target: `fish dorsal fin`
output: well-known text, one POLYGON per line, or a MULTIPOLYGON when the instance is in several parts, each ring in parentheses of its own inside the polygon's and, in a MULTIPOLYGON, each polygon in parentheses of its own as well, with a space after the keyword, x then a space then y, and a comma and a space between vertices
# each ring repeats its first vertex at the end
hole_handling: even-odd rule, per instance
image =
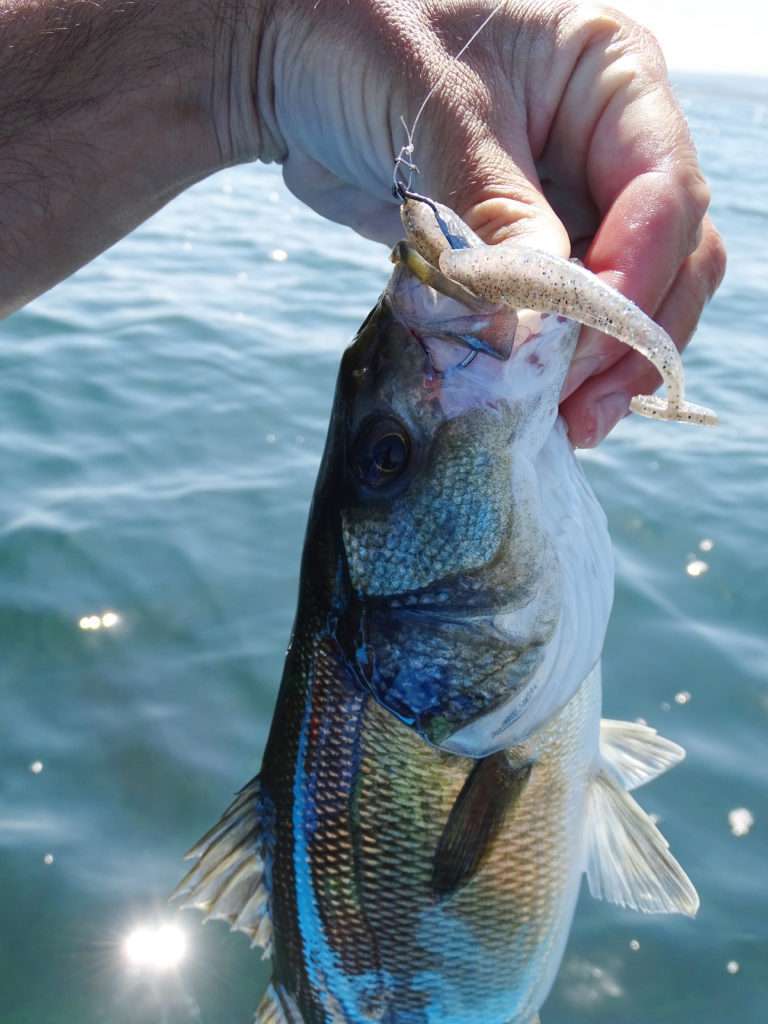
POLYGON ((668 843, 649 817, 606 768, 591 781, 588 798, 587 849, 587 878, 592 895, 629 908, 651 913, 679 913, 694 917, 699 907, 699 900, 695 889, 683 870, 669 852, 668 843))
POLYGON ((525 787, 532 769, 531 763, 514 765, 503 750, 476 762, 469 773, 450 813, 434 855, 432 877, 432 890, 439 897, 446 897, 467 883, 477 871, 485 852, 495 837, 504 818, 525 787))
POLYGON ((684 759, 685 753, 683 748, 659 735, 654 729, 642 724, 602 719, 600 733, 600 747, 602 756, 615 771, 626 789, 632 790, 653 779, 684 759))
POLYGON ((288 1016, 284 1008, 273 984, 270 984, 267 988, 256 1012, 254 1024, 292 1024, 291 1020, 288 1016))
POLYGON ((271 954, 272 934, 261 842, 261 794, 258 776, 241 790, 217 824, 187 853, 185 859, 197 861, 172 894, 171 900, 183 899, 182 907, 193 907, 205 912, 205 919, 224 919, 230 924, 231 930, 243 931, 251 938, 252 944, 263 947, 265 957, 271 954))

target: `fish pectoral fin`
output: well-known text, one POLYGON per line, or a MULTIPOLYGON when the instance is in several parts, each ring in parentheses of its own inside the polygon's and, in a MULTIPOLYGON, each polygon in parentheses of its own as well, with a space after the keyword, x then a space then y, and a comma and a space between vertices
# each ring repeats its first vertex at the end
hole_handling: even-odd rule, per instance
POLYGON ((602 719, 600 731, 600 749, 602 757, 610 764, 627 790, 635 789, 663 773, 685 758, 685 750, 677 744, 659 735, 656 730, 644 724, 602 719))
POLYGON ((474 876, 486 851, 495 837, 505 817, 524 789, 533 767, 530 763, 515 766, 503 750, 476 762, 470 771, 448 817, 434 855, 432 875, 432 891, 438 897, 449 896, 468 882, 474 876))
POLYGON ((587 849, 587 877, 591 894, 619 905, 650 913, 680 913, 693 917, 698 910, 699 900, 695 889, 682 868, 669 851, 667 841, 647 814, 607 770, 598 772, 591 782, 588 794, 587 849))
POLYGON ((197 861, 174 891, 170 900, 182 900, 182 908, 194 907, 206 914, 205 919, 225 919, 230 925, 232 931, 243 931, 251 938, 252 944, 264 947, 264 957, 271 955, 272 931, 261 845, 261 787, 257 776, 241 790, 219 821, 184 857, 197 861))

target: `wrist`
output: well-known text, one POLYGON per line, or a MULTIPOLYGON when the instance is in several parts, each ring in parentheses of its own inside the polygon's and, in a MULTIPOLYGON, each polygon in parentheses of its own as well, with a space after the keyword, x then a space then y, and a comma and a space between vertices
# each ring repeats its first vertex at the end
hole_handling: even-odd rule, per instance
POLYGON ((284 157, 284 145, 277 127, 274 106, 274 56, 279 43, 275 0, 216 0, 211 29, 212 76, 208 114, 208 122, 219 166, 223 167, 251 161, 273 162, 284 157))

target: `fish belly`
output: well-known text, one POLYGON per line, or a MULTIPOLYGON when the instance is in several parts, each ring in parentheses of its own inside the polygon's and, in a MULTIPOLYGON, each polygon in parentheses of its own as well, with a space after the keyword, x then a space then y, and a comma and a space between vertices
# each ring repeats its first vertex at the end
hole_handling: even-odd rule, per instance
POLYGON ((435 855, 452 809, 477 761, 432 748, 380 706, 362 688, 329 638, 293 644, 262 772, 262 783, 275 810, 271 878, 274 931, 274 985, 288 1018, 314 1022, 386 1021, 392 1024, 528 1024, 548 992, 562 956, 584 866, 584 813, 587 785, 593 769, 599 723, 599 687, 587 682, 564 708, 532 738, 509 752, 510 763, 531 766, 522 791, 482 850, 473 873, 450 892, 434 890, 435 855))

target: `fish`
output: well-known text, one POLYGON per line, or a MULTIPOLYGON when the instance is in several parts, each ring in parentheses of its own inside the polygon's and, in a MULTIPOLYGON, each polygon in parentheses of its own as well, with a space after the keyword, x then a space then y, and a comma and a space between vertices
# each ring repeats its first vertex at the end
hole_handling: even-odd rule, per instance
POLYGON ((342 358, 327 440, 313 497, 302 558, 297 612, 261 771, 236 796, 217 824, 188 852, 191 867, 173 897, 245 933, 272 961, 272 979, 255 1018, 262 1024, 460 1024, 536 1024, 561 962, 583 875, 593 896, 645 912, 696 914, 699 896, 658 829, 631 793, 684 759, 684 750, 646 725, 602 719, 600 659, 613 598, 613 557, 606 519, 573 453, 557 404, 582 321, 606 328, 647 354, 662 370, 667 397, 639 396, 633 407, 652 417, 713 424, 714 414, 685 400, 678 352, 660 328, 577 263, 506 246, 486 247, 453 211, 424 197, 405 195, 401 210, 405 236, 393 252, 393 276, 342 358))

